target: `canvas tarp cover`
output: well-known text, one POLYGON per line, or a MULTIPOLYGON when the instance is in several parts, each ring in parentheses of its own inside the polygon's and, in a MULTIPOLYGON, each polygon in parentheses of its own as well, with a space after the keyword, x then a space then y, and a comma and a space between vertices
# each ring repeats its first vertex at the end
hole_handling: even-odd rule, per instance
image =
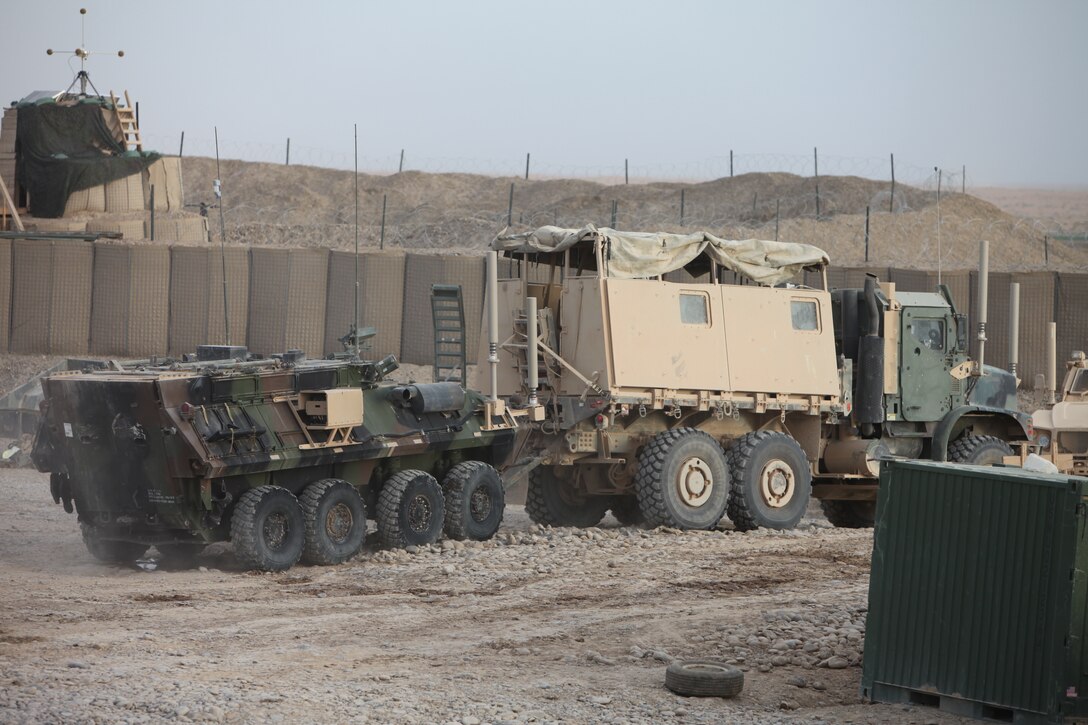
POLYGON ((127 152, 117 139, 108 119, 110 113, 103 104, 79 102, 73 105, 48 103, 40 105, 26 104, 19 107, 17 139, 18 180, 30 193, 31 214, 40 217, 55 218, 63 215, 69 194, 141 172, 161 156, 154 152, 127 152))
POLYGON ((607 272, 610 277, 629 279, 655 276, 683 268, 704 253, 717 264, 742 274, 760 284, 771 285, 787 282, 809 266, 829 263, 828 255, 822 250, 811 245, 750 239, 746 240, 725 240, 703 231, 689 234, 624 232, 589 225, 579 230, 545 226, 532 232, 497 236, 490 248, 500 251, 524 253, 558 253, 598 236, 607 240, 607 272))

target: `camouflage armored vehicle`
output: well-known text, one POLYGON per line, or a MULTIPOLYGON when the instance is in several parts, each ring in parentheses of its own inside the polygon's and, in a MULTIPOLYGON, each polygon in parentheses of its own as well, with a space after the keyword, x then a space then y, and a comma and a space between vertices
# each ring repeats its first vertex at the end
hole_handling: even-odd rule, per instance
POLYGON ((1073 351, 1071 360, 1066 362, 1067 371, 1060 392, 1060 398, 1050 407, 1035 411, 1032 415, 1034 433, 1032 441, 1021 442, 1016 454, 1005 459, 1008 464, 1023 466, 1030 454, 1034 453, 1055 466, 1060 473, 1088 476, 1088 356, 1082 351, 1073 351))
POLYGON ((586 526, 596 524, 609 509, 621 520, 690 529, 714 527, 725 512, 739 529, 794 527, 813 495, 820 499, 831 522, 841 526, 872 525, 880 459, 890 456, 998 463, 1010 449, 1004 441, 1025 438, 1029 418, 1016 410, 1014 376, 995 368, 974 366, 967 358, 967 323, 946 293, 900 293, 870 277, 864 289, 826 290, 826 254, 812 246, 752 240, 732 243, 704 233, 684 235, 617 232, 590 226, 580 231, 546 227, 531 233, 496 238, 492 246, 512 259, 518 277, 488 284, 498 318, 494 390, 514 400, 538 399, 545 412, 515 466, 529 473, 527 512, 539 523, 586 526), (820 289, 790 284, 806 269, 820 273, 820 289), (720 284, 729 269, 741 284, 720 284), (539 330, 537 341, 527 340, 530 325, 539 330))
POLYGON ((77 514, 86 546, 99 560, 132 562, 154 545, 171 564, 190 562, 208 542, 230 540, 244 567, 281 571, 301 560, 311 564, 335 564, 353 556, 365 542, 367 518, 375 518, 381 543, 392 548, 432 543, 443 533, 458 540, 491 538, 503 518, 503 484, 492 465, 509 454, 517 425, 508 410, 495 411, 480 395, 455 383, 397 384, 383 380, 398 365, 392 356, 376 363, 349 359, 308 361, 296 355, 243 362, 216 358, 245 355, 244 349, 206 346, 196 360, 123 369, 53 374, 43 380, 42 420, 32 454, 39 471, 48 472, 53 499, 77 514))

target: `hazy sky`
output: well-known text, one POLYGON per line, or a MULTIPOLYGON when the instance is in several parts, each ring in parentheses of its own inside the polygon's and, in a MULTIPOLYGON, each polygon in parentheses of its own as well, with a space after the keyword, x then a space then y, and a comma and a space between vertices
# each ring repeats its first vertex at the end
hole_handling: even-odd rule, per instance
POLYGON ((147 145, 176 154, 181 131, 186 131, 185 154, 211 154, 212 127, 218 125, 223 156, 282 162, 286 137, 292 138, 292 162, 350 167, 353 123, 358 123, 362 169, 395 170, 401 148, 406 149, 406 168, 521 174, 529 151, 536 174, 622 174, 624 157, 630 158, 632 175, 708 178, 727 174, 729 149, 736 152, 737 171, 774 169, 812 175, 812 147, 819 147, 821 174, 847 173, 886 178, 888 153, 896 153, 897 177, 919 178, 936 166, 956 175, 966 164, 969 184, 1088 186, 1088 2, 1081 0, 877 0, 720 2, 706 1, 610 1, 281 2, 3 0, 4 33, 0 49, 0 98, 6 104, 36 89, 65 89, 74 77, 67 56, 46 57, 45 48, 73 50, 80 42, 80 6, 88 7, 86 48, 127 53, 125 57, 92 56, 87 67, 99 92, 128 90, 139 105, 147 145))

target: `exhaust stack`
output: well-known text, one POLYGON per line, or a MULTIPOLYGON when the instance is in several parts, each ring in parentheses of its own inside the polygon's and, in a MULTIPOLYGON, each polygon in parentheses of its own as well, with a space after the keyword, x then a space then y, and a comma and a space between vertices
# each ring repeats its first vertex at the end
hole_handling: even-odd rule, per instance
POLYGON ((526 309, 527 323, 526 327, 527 341, 526 359, 528 376, 527 382, 528 386, 528 405, 531 409, 538 405, 538 389, 539 385, 538 374, 538 324, 537 301, 535 297, 530 296, 526 300, 526 309))
POLYGON ((1013 281, 1010 285, 1009 336, 1009 370, 1019 381, 1018 368, 1020 290, 1020 284, 1013 281))
POLYGON ((497 354, 498 344, 498 324, 497 251, 488 251, 486 261, 488 308, 488 322, 489 350, 488 361, 490 372, 490 385, 489 389, 491 402, 498 402, 498 367, 499 359, 497 354))
POLYGON ((979 343, 976 375, 983 375, 985 352, 988 294, 989 260, 989 242, 981 239, 979 249, 980 260, 979 265, 979 281, 978 300, 979 314, 977 339, 979 343))

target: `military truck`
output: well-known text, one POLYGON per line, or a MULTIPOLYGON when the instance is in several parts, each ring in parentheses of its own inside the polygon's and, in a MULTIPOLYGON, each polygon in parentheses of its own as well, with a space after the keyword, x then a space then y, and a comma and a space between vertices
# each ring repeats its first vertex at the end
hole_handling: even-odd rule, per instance
POLYGON ((1032 415, 1034 432, 1032 440, 1019 442, 1016 454, 1005 458, 1007 464, 1023 466, 1031 454, 1038 455, 1055 466, 1058 472, 1088 477, 1088 358, 1084 351, 1074 351, 1070 360, 1066 362, 1066 372, 1058 400, 1049 407, 1035 411, 1032 415))
POLYGON ((590 527, 610 510, 619 520, 688 529, 713 528, 726 512, 739 530, 796 526, 813 494, 836 526, 872 525, 880 459, 895 457, 993 463, 1012 451, 1006 441, 1026 438, 1030 420, 1016 409, 1016 379, 1007 372, 968 360, 967 318, 958 312, 946 288, 934 293, 897 293, 893 285, 868 278, 863 289, 827 290, 827 254, 812 246, 753 240, 731 242, 706 234, 629 233, 591 226, 578 230, 551 227, 496 238, 491 247, 510 259, 511 279, 489 279, 488 303, 495 330, 481 359, 491 360, 491 390, 514 400, 543 405, 544 413, 506 477, 528 476, 527 509, 534 522, 590 527), (793 283, 807 269, 821 280, 816 288, 793 283), (739 284, 722 284, 731 272, 739 284))
POLYGON ((429 544, 444 533, 454 539, 487 539, 496 532, 504 511, 504 488, 493 464, 509 455, 517 426, 512 412, 455 383, 397 384, 384 379, 398 366, 394 356, 375 362, 357 359, 306 360, 298 352, 268 359, 246 360, 246 349, 205 345, 191 362, 168 360, 127 368, 57 373, 43 379, 42 419, 32 454, 38 470, 49 473, 52 497, 70 513, 76 511, 86 546, 98 560, 131 563, 155 545, 168 565, 191 563, 207 542, 229 540, 244 567, 265 570, 285 570, 301 559, 308 564, 335 564, 355 555, 364 544, 368 518, 376 519, 379 540, 387 547, 429 544))

